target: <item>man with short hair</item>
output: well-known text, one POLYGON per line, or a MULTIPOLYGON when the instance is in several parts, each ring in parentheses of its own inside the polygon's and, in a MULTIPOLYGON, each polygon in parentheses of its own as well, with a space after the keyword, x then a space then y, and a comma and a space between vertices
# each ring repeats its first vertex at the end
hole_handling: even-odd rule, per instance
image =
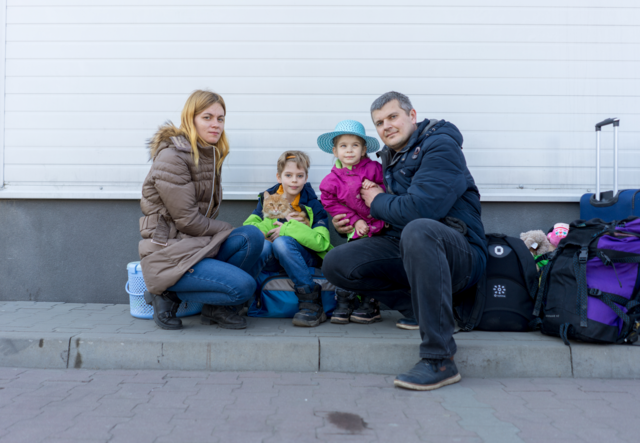
MULTIPOLYGON (((392 294, 391 302, 409 296, 421 333, 420 360, 413 369, 396 377, 394 384, 399 387, 417 390, 431 390, 459 381, 461 377, 453 360, 457 348, 453 336, 455 323, 453 311, 453 295, 476 283, 486 267, 487 252, 481 216, 480 195, 466 164, 462 149, 463 138, 456 126, 443 120, 424 120, 417 124, 416 112, 407 96, 396 92, 388 92, 375 100, 371 107, 371 115, 377 131, 385 146, 379 154, 383 165, 386 194, 379 186, 361 190, 361 196, 374 218, 384 220, 386 226, 381 235, 360 239, 337 247, 328 253, 323 264, 324 275, 336 286, 387 302, 392 294)), ((333 220, 334 228, 343 235, 353 229, 343 215, 336 215, 333 220)))

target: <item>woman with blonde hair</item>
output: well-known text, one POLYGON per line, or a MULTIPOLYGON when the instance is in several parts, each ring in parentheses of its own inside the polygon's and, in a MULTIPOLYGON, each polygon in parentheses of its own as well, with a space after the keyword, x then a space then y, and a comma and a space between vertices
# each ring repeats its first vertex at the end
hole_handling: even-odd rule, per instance
POLYGON ((183 323, 175 315, 181 301, 203 302, 202 323, 211 324, 215 323, 224 328, 240 329, 246 327, 246 320, 238 315, 234 307, 242 304, 251 297, 257 286, 252 275, 263 248, 264 236, 257 227, 247 226, 235 229, 227 222, 216 220, 222 199, 220 169, 229 152, 229 144, 224 130, 226 106, 221 96, 212 92, 197 90, 188 98, 181 115, 181 124, 178 129, 170 122, 161 126, 148 145, 153 163, 142 187, 140 230, 143 238, 139 244, 142 272, 148 290, 145 294, 145 300, 154 307, 154 320, 159 327, 165 329, 180 329, 183 323))

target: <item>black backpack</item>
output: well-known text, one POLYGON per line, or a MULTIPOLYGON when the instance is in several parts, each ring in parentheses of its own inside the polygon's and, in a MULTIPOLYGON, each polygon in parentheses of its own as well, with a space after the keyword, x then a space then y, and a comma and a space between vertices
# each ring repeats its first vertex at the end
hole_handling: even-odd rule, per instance
POLYGON ((538 322, 533 314, 535 297, 538 289, 539 276, 534 258, 522 240, 502 234, 487 234, 488 257, 486 270, 477 284, 454 296, 455 314, 458 325, 464 332, 476 329, 491 331, 501 331, 522 332, 532 330, 538 322))
POLYGON ((640 219, 635 216, 622 221, 605 222, 600 219, 578 220, 571 223, 568 235, 560 241, 557 249, 549 254, 549 262, 543 269, 539 290, 536 300, 534 313, 541 316, 541 331, 545 334, 559 336, 569 346, 569 339, 595 343, 607 343, 630 344, 637 341, 640 328, 640 252, 640 219))

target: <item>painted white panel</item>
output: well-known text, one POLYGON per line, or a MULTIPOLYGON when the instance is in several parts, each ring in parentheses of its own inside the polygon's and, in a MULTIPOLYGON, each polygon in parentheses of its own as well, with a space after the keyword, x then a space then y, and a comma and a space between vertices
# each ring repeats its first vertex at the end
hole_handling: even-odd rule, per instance
MULTIPOLYGON (((640 37, 635 26, 601 25, 596 27, 587 25, 564 26, 541 24, 534 26, 524 26, 509 24, 494 26, 490 24, 434 24, 427 26, 411 23, 385 25, 385 33, 402 36, 404 42, 468 42, 577 43, 640 43, 640 37)), ((200 40, 196 37, 211 30, 209 24, 137 24, 66 24, 62 26, 55 24, 26 25, 22 24, 9 24, 8 29, 15 41, 28 42, 184 42, 196 42, 200 40)), ((357 22, 344 26, 336 24, 284 24, 280 23, 266 24, 216 23, 216 42, 255 42, 258 34, 261 42, 368 42, 380 40, 380 25, 357 22)))
POLYGON ((107 7, 99 6, 89 7, 75 6, 70 12, 68 7, 43 6, 31 7, 11 7, 8 12, 8 23, 34 24, 81 23, 109 24, 114 23, 153 24, 192 23, 199 24, 230 23, 260 23, 315 24, 325 23, 348 24, 356 23, 401 24, 407 23, 422 24, 501 24, 534 25, 541 23, 557 25, 605 25, 636 26, 640 17, 640 11, 636 8, 554 8, 551 15, 547 9, 531 7, 509 8, 466 7, 460 8, 441 6, 372 6, 365 7, 341 6, 338 13, 335 6, 255 6, 248 8, 233 6, 210 6, 188 7, 173 5, 160 7, 133 6, 125 7, 107 7))
MULTIPOLYGON (((620 117, 620 181, 622 187, 640 187, 640 6, 635 0, 598 1, 594 0, 400 0, 392 5, 376 0, 349 0, 330 3, 311 0, 283 0, 271 5, 263 0, 191 0, 186 4, 172 0, 7 0, 5 178, 7 186, 0 196, 90 198, 138 198, 140 183, 150 168, 145 143, 165 120, 178 121, 183 102, 193 89, 210 88, 224 95, 229 110, 227 129, 233 152, 222 170, 226 198, 251 198, 274 181, 275 161, 283 149, 304 149, 312 158, 310 181, 316 186, 331 167, 332 157, 316 149, 318 134, 331 130, 339 120, 350 118, 362 121, 370 135, 376 135, 367 112, 372 101, 386 90, 398 90, 410 96, 420 118, 443 118, 456 124, 465 136, 464 153, 484 197, 493 200, 572 200, 593 186, 595 156, 593 127, 597 121, 614 116, 620 117)), ((611 182, 611 128, 603 133, 603 186, 611 182)))
MULTIPOLYGON (((618 96, 513 96, 412 94, 411 99, 420 116, 434 116, 444 112, 486 113, 494 110, 501 113, 566 114, 581 114, 586 113, 612 115, 625 111, 629 116, 639 114, 638 97, 618 96)), ((172 115, 177 115, 185 100, 185 94, 46 94, 7 94, 6 99, 6 111, 29 112, 35 109, 41 112, 74 112, 78 111, 111 113, 128 112, 151 112, 160 114, 167 119, 172 115)), ((273 112, 275 102, 280 110, 294 110, 298 112, 339 113, 366 113, 376 95, 326 94, 319 95, 309 94, 232 94, 224 93, 224 97, 231 119, 236 112, 273 112)))
POLYGON ((5 170, 4 166, 5 160, 5 127, 4 123, 5 109, 5 77, 6 59, 5 55, 6 41, 6 0, 0 0, 0 84, 0 190, 4 187, 5 179, 5 170))
MULTIPOLYGON (((618 45, 598 43, 568 43, 560 45, 552 43, 500 42, 404 42, 400 43, 378 42, 261 42, 212 42, 203 31, 203 36, 188 44, 168 42, 83 42, 25 42, 7 41, 7 58, 16 59, 123 59, 129 60, 150 59, 166 59, 168 63, 179 63, 187 59, 215 59, 219 61, 248 59, 255 60, 258 67, 261 60, 284 59, 301 59, 334 61, 338 73, 340 60, 404 60, 408 59, 455 60, 517 60, 620 61, 636 61, 635 53, 640 47, 637 43, 618 45)), ((214 72, 208 73, 200 72, 193 75, 218 75, 214 72)))

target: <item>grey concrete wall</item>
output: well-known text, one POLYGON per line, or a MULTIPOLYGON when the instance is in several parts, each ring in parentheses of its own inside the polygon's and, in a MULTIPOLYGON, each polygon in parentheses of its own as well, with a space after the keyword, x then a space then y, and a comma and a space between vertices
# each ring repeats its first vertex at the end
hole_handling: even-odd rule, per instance
MULTIPOLYGON (((70 200, 0 200, 0 301, 60 301, 82 303, 128 303, 128 296, 124 288, 127 280, 126 263, 138 260, 137 246, 139 239, 138 220, 141 215, 138 201, 70 200)), ((483 218, 487 232, 499 232, 516 236, 521 232, 532 229, 547 229, 557 222, 569 222, 579 217, 578 203, 483 203, 483 218)), ((239 227, 255 206, 255 201, 224 201, 219 218, 239 227)), ((332 231, 332 242, 336 245, 344 241, 332 231)))

